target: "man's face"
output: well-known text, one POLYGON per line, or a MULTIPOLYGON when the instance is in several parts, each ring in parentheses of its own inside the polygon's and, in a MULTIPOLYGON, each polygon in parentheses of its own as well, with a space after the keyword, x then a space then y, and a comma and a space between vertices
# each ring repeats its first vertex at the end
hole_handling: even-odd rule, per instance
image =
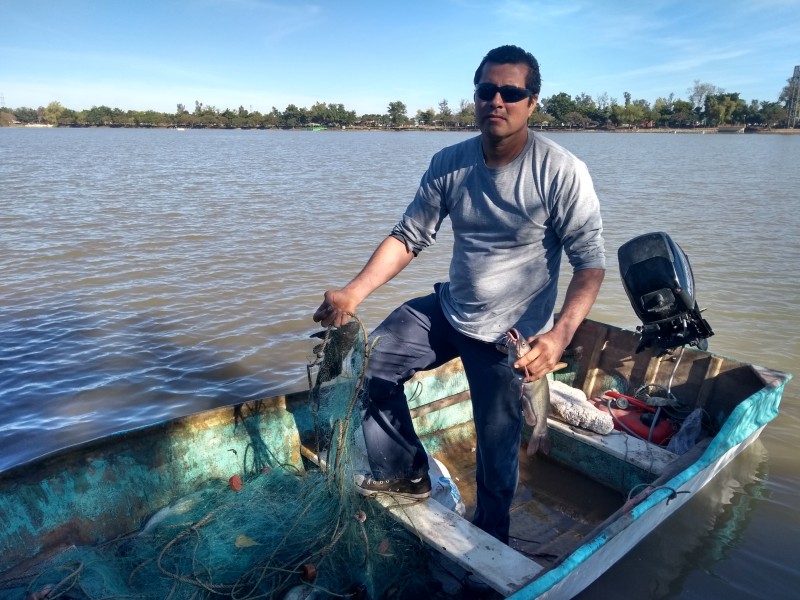
MULTIPOLYGON (((483 134, 498 141, 508 138, 527 130, 527 123, 528 119, 536 107, 538 96, 523 99, 516 102, 510 102, 503 100, 500 93, 496 93, 490 100, 483 100, 475 93, 475 108, 477 124, 483 134)), ((483 67, 479 83, 487 83, 499 86, 513 86, 519 88, 525 88, 525 81, 528 71, 528 66, 524 64, 506 64, 486 63, 483 67)))

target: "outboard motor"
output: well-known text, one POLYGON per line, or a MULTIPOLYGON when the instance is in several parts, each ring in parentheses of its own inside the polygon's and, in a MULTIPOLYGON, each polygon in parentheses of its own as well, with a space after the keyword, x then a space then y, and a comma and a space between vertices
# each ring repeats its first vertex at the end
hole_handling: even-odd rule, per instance
POLYGON ((636 328, 642 336, 637 352, 653 345, 665 349, 669 349, 688 344, 706 350, 708 346, 706 339, 714 334, 704 319, 695 299, 695 287, 692 269, 684 252, 666 233, 656 232, 639 236, 623 244, 618 251, 619 267, 623 285, 634 310, 644 325, 636 328))

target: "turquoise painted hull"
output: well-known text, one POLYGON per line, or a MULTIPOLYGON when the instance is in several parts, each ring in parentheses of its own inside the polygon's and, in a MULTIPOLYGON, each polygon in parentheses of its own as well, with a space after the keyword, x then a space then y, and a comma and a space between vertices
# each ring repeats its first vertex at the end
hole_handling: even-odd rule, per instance
MULTIPOLYGON (((0 580, 11 578, 43 558, 71 545, 97 545, 140 529, 155 512, 214 480, 225 486, 232 475, 246 477, 260 473, 265 467, 289 464, 302 471, 307 466, 300 449, 314 430, 307 392, 298 392, 205 412, 109 436, 49 455, 0 473, 0 580)), ((553 458, 625 494, 638 485, 642 489, 590 534, 509 595, 514 598, 569 597, 581 591, 708 482, 777 415, 783 388, 792 376, 689 349, 676 375, 674 388, 693 398, 710 416, 719 432, 702 446, 677 459, 662 472, 655 474, 552 427, 553 458)), ((555 378, 584 390, 589 397, 612 387, 623 389, 645 382, 666 382, 672 367, 650 353, 635 354, 637 334, 589 321, 577 333, 568 367, 555 378)), ((430 452, 473 435, 467 382, 458 360, 436 370, 417 374, 406 386, 417 428, 430 452)))

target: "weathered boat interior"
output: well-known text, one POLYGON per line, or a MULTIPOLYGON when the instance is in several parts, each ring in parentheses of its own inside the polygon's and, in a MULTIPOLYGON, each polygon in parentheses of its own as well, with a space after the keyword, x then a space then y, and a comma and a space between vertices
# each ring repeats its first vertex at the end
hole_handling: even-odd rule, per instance
MULTIPOLYGON (((662 354, 651 347, 637 353, 638 334, 586 320, 564 357, 567 367, 554 374, 555 380, 582 390, 590 400, 612 390, 632 395, 643 386, 655 396, 669 392, 674 398, 669 408, 676 417, 701 408, 703 428, 681 455, 623 430, 601 435, 565 423, 555 415, 548 420, 552 447, 548 456, 526 457, 524 443, 520 449, 520 483, 512 511, 512 547, 531 560, 529 572, 509 574, 492 562, 496 589, 507 596, 539 574, 555 567, 600 530, 611 525, 657 487, 688 467, 716 443, 724 453, 743 441, 776 415, 779 393, 774 402, 750 402, 745 416, 734 415, 740 405, 768 386, 777 387, 786 377, 782 374, 691 349, 662 354), (722 442, 714 437, 724 426, 730 430, 722 442), (736 418, 749 425, 737 430, 736 418)), ((94 441, 0 473, 0 583, 20 580, 39 560, 72 546, 102 544, 140 529, 156 512, 213 481, 227 482, 233 473, 256 477, 272 463, 293 465, 300 470, 314 468, 309 458, 322 457, 318 424, 306 391, 206 412, 94 441)), ((458 360, 435 370, 417 374, 406 386, 416 427, 428 450, 449 469, 466 507, 466 520, 474 509, 474 437, 468 387, 458 360)))
MULTIPOLYGON (((736 407, 768 384, 771 372, 688 348, 665 352, 653 347, 638 352, 639 337, 631 332, 586 320, 565 354, 566 368, 554 374, 554 379, 584 391, 588 399, 601 398, 610 390, 633 395, 637 390, 671 396, 670 410, 665 410, 663 420, 670 420, 670 428, 677 436, 683 417, 700 408, 703 424, 680 454, 666 449, 668 439, 657 445, 635 431, 616 430, 605 435, 572 426, 553 414, 547 423, 552 444, 549 454, 526 457, 524 436, 520 451, 520 482, 512 509, 511 546, 535 563, 528 575, 531 579, 547 568, 552 568, 660 486, 698 459, 736 407)), ((434 371, 417 374, 406 386, 417 431, 427 432, 423 440, 430 452, 446 466, 457 485, 466 508, 465 518, 469 520, 475 507, 475 451, 468 390, 458 359, 434 371)), ((505 593, 515 590, 515 584, 504 590, 502 580, 512 580, 517 564, 506 571, 494 562, 488 568, 497 579, 495 588, 505 593)), ((454 552, 450 556, 468 569, 473 565, 454 552)), ((436 547, 435 533, 430 534, 436 547)))
MULTIPOLYGON (((526 457, 524 445, 520 448, 520 483, 512 511, 512 546, 544 565, 551 564, 577 547, 587 535, 620 510, 638 492, 646 491, 645 485, 664 480, 699 456, 736 406, 764 386, 763 377, 750 366, 690 349, 685 350, 679 363, 677 351, 660 355, 653 347, 636 354, 638 337, 630 332, 587 321, 579 331, 564 358, 569 367, 554 374, 556 380, 583 390, 588 398, 597 398, 610 389, 631 394, 638 388, 647 384, 670 390, 687 411, 702 407, 704 416, 702 433, 677 466, 673 464, 679 456, 661 446, 623 431, 602 435, 568 425, 555 416, 549 419, 549 430, 553 446, 548 456, 526 457)), ((448 422, 448 417, 435 414, 434 406, 443 413, 469 401, 468 392, 463 391, 414 409, 418 430, 430 431, 426 441, 456 480, 469 517, 474 509, 474 434, 469 421, 437 431, 433 421, 448 422)), ((453 381, 455 365, 446 365, 440 373, 420 373, 409 383, 410 389, 430 387, 438 380, 453 381)))

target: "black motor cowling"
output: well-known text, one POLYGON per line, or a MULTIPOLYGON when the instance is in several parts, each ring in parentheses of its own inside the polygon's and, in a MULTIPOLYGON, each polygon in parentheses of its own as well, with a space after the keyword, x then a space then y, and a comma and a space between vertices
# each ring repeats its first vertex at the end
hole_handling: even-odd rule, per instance
POLYGON ((667 349, 685 345, 693 345, 703 350, 707 349, 707 338, 713 335, 713 331, 703 318, 695 298, 695 287, 693 273, 687 257, 680 247, 666 233, 656 232, 639 236, 623 244, 618 251, 619 267, 623 285, 635 312, 644 324, 638 329, 643 335, 637 352, 652 345, 667 349))

